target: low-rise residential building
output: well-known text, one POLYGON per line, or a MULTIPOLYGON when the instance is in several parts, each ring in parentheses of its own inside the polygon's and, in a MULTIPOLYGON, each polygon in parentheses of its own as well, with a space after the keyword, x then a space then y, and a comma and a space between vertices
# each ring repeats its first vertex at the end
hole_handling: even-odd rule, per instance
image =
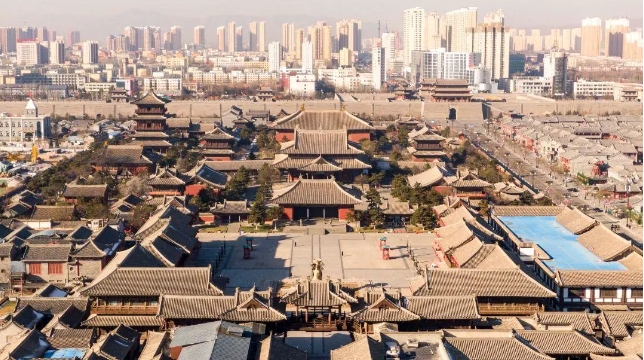
POLYGON ((289 93, 294 96, 313 97, 316 92, 315 86, 316 82, 316 77, 312 74, 298 73, 289 77, 289 93))
POLYGON ((582 79, 573 83, 573 98, 577 99, 580 98, 608 98, 613 99, 614 94, 615 82, 608 82, 586 81, 582 79))

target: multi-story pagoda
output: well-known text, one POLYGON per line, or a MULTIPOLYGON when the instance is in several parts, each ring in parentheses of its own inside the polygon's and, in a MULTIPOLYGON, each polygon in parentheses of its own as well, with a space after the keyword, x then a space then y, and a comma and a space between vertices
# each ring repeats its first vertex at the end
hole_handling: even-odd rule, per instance
POLYGON ((219 126, 215 125, 214 129, 200 138, 200 145, 202 148, 201 154, 207 159, 213 161, 219 161, 232 160, 232 156, 234 153, 232 149, 236 141, 235 137, 219 126))
POLYGON ((130 103, 138 106, 135 111, 136 133, 134 136, 135 143, 139 143, 143 148, 157 152, 164 153, 172 145, 167 141, 169 137, 166 132, 167 128, 166 119, 167 121, 167 113, 166 104, 171 101, 160 97, 150 90, 142 97, 130 103))
POLYGON ((426 162, 438 162, 447 160, 442 143, 446 139, 441 136, 434 133, 426 126, 418 130, 410 132, 409 135, 410 142, 412 146, 408 149, 412 156, 413 161, 426 162))

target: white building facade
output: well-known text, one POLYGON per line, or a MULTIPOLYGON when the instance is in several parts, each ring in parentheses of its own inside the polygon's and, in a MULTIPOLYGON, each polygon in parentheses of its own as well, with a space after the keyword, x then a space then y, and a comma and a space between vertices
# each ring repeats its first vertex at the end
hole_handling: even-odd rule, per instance
POLYGON ((269 72, 278 72, 280 67, 280 62, 282 58, 282 49, 279 41, 275 41, 270 43, 269 42, 268 51, 268 61, 269 69, 268 67, 269 72))
POLYGON ((8 116, 5 114, 0 114, 0 141, 10 143, 23 143, 41 141, 46 140, 51 138, 50 116, 40 116, 37 107, 31 98, 25 108, 25 113, 19 117, 8 116))
POLYGON ((372 85, 375 90, 379 91, 386 82, 386 75, 385 48, 377 46, 379 47, 373 47, 372 52, 372 85))
POLYGON ((403 38, 404 58, 405 65, 409 65, 411 63, 412 53, 414 51, 424 50, 426 45, 425 35, 426 37, 426 19, 425 10, 417 7, 415 8, 404 10, 403 38))

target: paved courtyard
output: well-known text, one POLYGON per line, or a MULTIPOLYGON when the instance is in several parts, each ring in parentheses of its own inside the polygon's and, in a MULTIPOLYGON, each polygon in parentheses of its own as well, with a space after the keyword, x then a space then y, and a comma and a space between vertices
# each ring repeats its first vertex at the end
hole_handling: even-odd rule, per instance
POLYGON ((368 234, 358 233, 315 235, 285 234, 281 233, 271 234, 249 234, 245 235, 229 234, 200 233, 198 237, 202 243, 202 249, 194 265, 205 265, 213 263, 219 248, 226 244, 226 250, 218 269, 219 274, 230 278, 229 288, 249 288, 255 285, 259 288, 264 288, 276 282, 291 278, 305 278, 311 275, 311 260, 319 258, 324 262, 323 277, 329 276, 333 279, 350 279, 370 281, 376 284, 405 289, 410 286, 407 279, 416 275, 415 267, 408 254, 407 247, 408 242, 413 248, 429 247, 434 239, 434 234, 368 234), (378 243, 381 236, 387 236, 387 243, 390 247, 390 260, 383 260, 378 243), (253 239, 253 249, 250 259, 243 259, 243 248, 246 236, 253 239))

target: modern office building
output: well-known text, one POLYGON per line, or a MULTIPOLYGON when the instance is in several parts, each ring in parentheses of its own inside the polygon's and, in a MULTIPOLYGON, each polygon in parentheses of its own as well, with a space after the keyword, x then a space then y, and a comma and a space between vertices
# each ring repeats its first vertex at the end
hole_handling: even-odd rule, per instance
POLYGON ((133 26, 129 26, 124 29, 124 35, 129 38, 130 48, 129 50, 135 51, 139 49, 142 45, 142 43, 140 43, 141 36, 139 36, 139 33, 142 32, 140 28, 132 27, 133 26))
POLYGON ((239 25, 236 29, 235 34, 235 50, 241 52, 239 51, 244 51, 243 34, 243 27, 239 25))
POLYGON ((326 62, 330 62, 332 58, 332 36, 331 27, 324 24, 317 24, 314 26, 309 26, 308 30, 310 39, 313 49, 314 60, 323 60, 326 62))
POLYGON ((235 52, 237 48, 236 45, 237 36, 236 35, 236 24, 233 22, 229 22, 226 28, 226 37, 227 39, 226 50, 231 53, 235 52))
POLYGON ((527 40, 526 46, 526 50, 530 50, 535 52, 539 52, 543 50, 543 36, 541 35, 541 31, 538 29, 531 29, 530 35, 527 40))
POLYGON ((378 46, 372 48, 372 82, 374 90, 379 91, 386 82, 386 69, 385 52, 385 48, 378 46))
POLYGON ((175 51, 181 50, 182 46, 182 36, 181 27, 177 26, 173 26, 170 30, 170 34, 169 41, 170 48, 166 48, 166 50, 170 50, 175 51))
POLYGON ((302 45, 305 40, 306 40, 305 36, 305 32, 304 29, 297 29, 295 32, 295 58, 298 60, 302 60, 302 45))
POLYGON ((195 26, 193 30, 193 43, 198 46, 202 47, 206 47, 205 46, 206 31, 204 26, 195 26))
POLYGON ((98 55, 99 47, 97 42, 93 41, 84 41, 82 48, 82 64, 98 64, 98 55))
POLYGON ((68 46, 73 46, 73 45, 81 42, 81 35, 80 31, 73 30, 75 31, 69 31, 66 44, 70 45, 68 46))
POLYGON ((396 34, 393 32, 384 32, 381 37, 381 45, 385 50, 385 60, 386 68, 388 71, 392 69, 393 61, 396 57, 396 50, 395 46, 396 42, 396 34))
POLYGON ((568 54, 564 52, 551 52, 544 56, 544 78, 551 81, 550 96, 566 96, 567 74, 568 54))
POLYGON ((516 74, 521 74, 525 72, 526 57, 525 54, 519 53, 510 53, 509 58, 509 77, 512 77, 516 74))
POLYGON ((282 58, 282 49, 281 44, 277 40, 268 44, 268 58, 269 72, 278 72, 280 68, 280 62, 282 58))
POLYGON ((643 45, 642 33, 636 31, 634 32, 630 32, 624 35, 623 58, 625 59, 637 61, 642 61, 643 45))
POLYGON ((257 47, 256 51, 258 51, 262 52, 266 51, 266 26, 265 21, 259 21, 257 24, 257 47))
POLYGON ((49 43, 49 63, 53 65, 59 65, 65 63, 65 44, 60 41, 53 41, 49 43))
POLYGON ((249 24, 249 50, 252 51, 257 51, 257 46, 258 48, 257 42, 258 26, 258 22, 254 21, 249 24))
POLYGON ((608 19, 605 23, 605 48, 604 52, 606 56, 623 57, 624 40, 625 34, 630 33, 630 24, 628 19, 624 18, 620 18, 616 19, 608 19))
POLYGON ((447 12, 445 17, 446 25, 446 50, 449 52, 466 52, 470 50, 467 42, 467 30, 477 26, 477 7, 467 7, 447 12))
POLYGON ((254 21, 249 24, 249 50, 252 51, 262 51, 260 52, 266 51, 265 25, 265 21, 254 21))
POLYGON ((403 36, 404 60, 405 65, 411 64, 412 52, 417 51, 424 50, 426 45, 425 37, 426 35, 426 31, 425 27, 426 17, 424 9, 416 7, 417 8, 408 9, 404 11, 403 36))
POLYGON ((587 18, 582 20, 581 35, 581 56, 599 56, 601 53, 602 29, 602 20, 599 18, 587 18))
POLYGON ((17 29, 14 27, 0 27, 0 53, 16 53, 17 33, 17 29))
POLYGON ((497 10, 493 12, 489 12, 485 14, 483 22, 485 24, 499 24, 504 25, 504 17, 505 19, 504 12, 500 9, 497 10))
POLYGON ((42 63, 41 54, 41 46, 39 42, 35 41, 22 40, 18 40, 16 45, 17 47, 17 65, 32 66, 37 65, 42 63))
POLYGON ((283 54, 289 53, 295 49, 295 25, 292 23, 283 23, 282 25, 281 40, 281 44, 283 48, 283 54))
POLYGON ((436 12, 428 12, 426 20, 426 28, 427 32, 425 37, 427 44, 425 48, 428 50, 440 48, 444 46, 443 43, 442 33, 445 26, 444 22, 445 18, 436 12))
POLYGON ((462 52, 446 52, 446 48, 440 48, 427 51, 416 51, 412 53, 411 76, 412 82, 419 83, 427 79, 466 79, 471 86, 481 82, 488 82, 480 79, 488 79, 487 72, 480 69, 481 59, 480 54, 476 53, 462 52))
POLYGON ((483 65, 490 71, 493 80, 509 77, 509 65, 510 37, 505 26, 501 23, 487 23, 468 30, 467 39, 471 46, 466 52, 480 53, 483 65))
POLYGON ((305 73, 312 73, 314 68, 314 57, 313 44, 307 40, 302 43, 301 47, 301 51, 302 55, 301 54, 302 72, 305 73))
POLYGON ((335 35, 336 43, 334 48, 338 50, 345 48, 347 48, 353 52, 357 52, 361 51, 361 37, 362 25, 361 21, 353 19, 347 20, 340 20, 336 25, 336 37, 335 35))
POLYGON ((339 51, 339 66, 342 67, 349 67, 353 66, 353 51, 347 48, 344 48, 339 51))
POLYGON ((225 51, 226 49, 225 45, 226 41, 226 27, 222 26, 221 26, 217 28, 217 39, 218 43, 217 50, 221 51, 225 51))
POLYGON ((40 42, 50 41, 49 40, 49 32, 46 27, 39 27, 41 28, 36 28, 36 40, 40 42))

